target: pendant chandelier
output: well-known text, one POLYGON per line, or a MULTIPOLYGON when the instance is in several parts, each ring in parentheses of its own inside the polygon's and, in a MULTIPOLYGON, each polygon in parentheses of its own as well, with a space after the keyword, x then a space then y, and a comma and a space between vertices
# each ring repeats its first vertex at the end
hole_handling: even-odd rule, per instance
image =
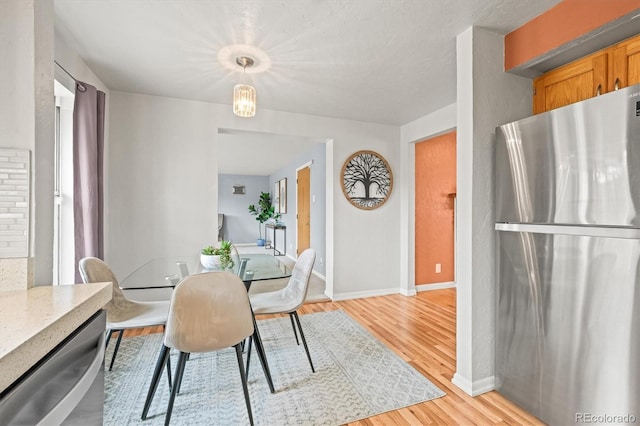
MULTIPOLYGON (((256 110, 256 91, 254 87, 250 85, 241 83, 234 86, 233 109, 234 114, 240 117, 254 117, 256 110)), ((247 67, 251 67, 254 63, 254 59, 247 57, 236 57, 236 63, 243 68, 243 75, 247 67)))

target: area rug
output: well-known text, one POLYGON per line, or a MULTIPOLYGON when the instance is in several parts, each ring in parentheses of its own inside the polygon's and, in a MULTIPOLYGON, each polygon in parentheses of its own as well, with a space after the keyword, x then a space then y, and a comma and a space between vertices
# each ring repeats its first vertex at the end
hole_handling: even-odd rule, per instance
MULTIPOLYGON (((249 391, 255 425, 338 425, 444 396, 443 392, 363 328, 343 311, 331 311, 300 316, 316 371, 312 373, 303 346, 297 346, 288 317, 258 321, 276 392, 271 394, 254 350, 249 375, 249 391)), ((249 423, 234 349, 227 349, 213 353, 193 354, 187 363, 180 394, 176 398, 171 423, 175 425, 240 425, 249 423)), ((105 371, 105 388, 106 392, 104 425, 120 425, 135 424, 152 425, 163 424, 169 395, 165 372, 145 422, 140 419, 149 384, 161 344, 161 334, 123 339, 112 372, 105 371)), ((177 354, 172 354, 172 366, 177 365, 177 354)), ((111 344, 105 359, 110 360, 111 344)))

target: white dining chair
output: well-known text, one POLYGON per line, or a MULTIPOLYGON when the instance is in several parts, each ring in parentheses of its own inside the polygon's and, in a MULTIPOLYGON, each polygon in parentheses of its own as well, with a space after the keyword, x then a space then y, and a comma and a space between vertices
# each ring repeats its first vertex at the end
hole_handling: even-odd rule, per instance
MULTIPOLYGON (((309 282, 316 256, 315 249, 309 248, 302 252, 295 264, 290 278, 286 287, 280 290, 262 293, 250 294, 250 299, 252 308, 255 315, 280 314, 288 314, 290 318, 297 344, 299 344, 296 328, 296 325, 299 332, 309 362, 313 373, 315 371, 303 330, 301 326, 297 311, 303 304, 308 293, 309 282)), ((249 366, 251 346, 253 342, 249 341, 249 347, 247 359, 247 371, 249 366)))
POLYGON ((156 392, 160 376, 169 356, 170 349, 179 350, 179 356, 165 418, 165 425, 169 424, 176 396, 180 389, 187 360, 190 353, 212 352, 231 347, 235 348, 250 425, 254 425, 242 355, 241 343, 254 332, 253 318, 246 289, 241 279, 230 271, 194 274, 179 283, 173 293, 164 337, 143 410, 142 420, 146 420, 152 400, 156 392))
POLYGON ((79 265, 80 274, 84 283, 112 282, 112 299, 105 307, 107 314, 107 333, 106 346, 114 332, 119 333, 108 370, 112 369, 122 338, 124 330, 162 325, 166 324, 170 301, 148 302, 140 302, 127 299, 123 293, 115 276, 107 264, 100 259, 93 257, 88 257, 80 260, 79 265))

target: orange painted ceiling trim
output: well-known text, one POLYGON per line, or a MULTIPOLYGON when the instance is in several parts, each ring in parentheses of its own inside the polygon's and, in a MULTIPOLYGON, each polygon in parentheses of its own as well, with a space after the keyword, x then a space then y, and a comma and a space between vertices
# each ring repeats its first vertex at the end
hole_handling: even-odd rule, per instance
POLYGON ((504 43, 504 52, 505 70, 510 70, 596 29, 635 10, 640 9, 640 0, 565 0, 505 36, 504 43))

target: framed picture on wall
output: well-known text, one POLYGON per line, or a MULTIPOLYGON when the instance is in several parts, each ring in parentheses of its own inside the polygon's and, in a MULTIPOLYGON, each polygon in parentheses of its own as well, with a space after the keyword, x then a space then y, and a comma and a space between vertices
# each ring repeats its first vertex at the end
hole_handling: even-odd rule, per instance
POLYGON ((283 214, 287 212, 287 178, 284 178, 279 181, 279 211, 282 215, 283 214))
POLYGON ((355 153, 348 157, 342 167, 340 178, 343 192, 348 201, 354 206, 360 209, 369 210, 375 209, 381 206, 386 202, 390 195, 393 187, 393 175, 389 163, 379 154, 373 151, 363 150, 355 153))
POLYGON ((276 181, 274 184, 273 201, 276 213, 281 213, 280 208, 280 181, 276 181))

